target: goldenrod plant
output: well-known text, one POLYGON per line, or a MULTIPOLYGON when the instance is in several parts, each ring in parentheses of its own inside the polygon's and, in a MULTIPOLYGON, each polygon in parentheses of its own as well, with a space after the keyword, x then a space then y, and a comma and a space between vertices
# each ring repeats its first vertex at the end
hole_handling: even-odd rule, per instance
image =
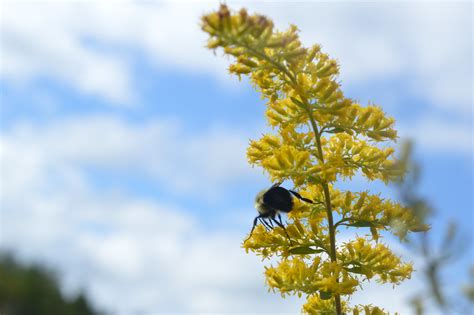
POLYGON ((221 5, 219 10, 202 17, 202 28, 210 37, 206 46, 211 49, 223 48, 224 53, 234 57, 236 61, 228 67, 230 72, 240 77, 246 74, 265 100, 267 121, 277 133, 264 135, 258 140, 251 141, 247 153, 249 163, 264 168, 273 183, 287 181, 305 198, 312 200, 314 205, 295 200, 295 206, 288 216, 286 231, 280 227, 268 230, 260 224, 243 244, 246 251, 251 251, 264 258, 277 257, 278 265, 265 267, 266 282, 270 289, 284 295, 293 294, 307 297, 301 311, 310 314, 341 314, 351 312, 355 314, 385 314, 384 310, 372 305, 349 305, 348 299, 366 281, 374 279, 382 283, 397 284, 411 277, 413 264, 404 262, 383 243, 381 231, 387 231, 404 240, 409 232, 427 231, 427 227, 414 216, 408 208, 368 191, 356 192, 339 190, 336 186, 337 181, 350 179, 359 172, 369 180, 381 180, 386 183, 397 180, 405 173, 393 155, 395 150, 389 144, 397 139, 393 118, 388 117, 378 105, 364 106, 344 96, 338 81, 339 65, 316 45, 305 49, 299 39, 297 26, 291 25, 287 31, 275 31, 272 20, 262 15, 249 15, 245 9, 232 13, 226 5, 221 5), (365 236, 358 236, 346 242, 336 242, 337 233, 347 229, 364 229, 358 233, 370 232, 365 236))

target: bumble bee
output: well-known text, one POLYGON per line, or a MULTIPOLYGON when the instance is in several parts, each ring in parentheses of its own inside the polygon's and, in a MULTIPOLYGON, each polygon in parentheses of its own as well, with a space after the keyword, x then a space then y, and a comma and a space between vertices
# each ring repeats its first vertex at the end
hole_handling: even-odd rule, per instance
POLYGON ((311 200, 303 197, 295 191, 286 189, 280 186, 282 182, 280 182, 273 185, 268 189, 263 190, 256 195, 255 202, 255 207, 259 214, 253 221, 253 226, 247 239, 248 240, 251 236, 259 220, 266 228, 273 229, 273 223, 282 228, 290 239, 283 224, 280 212, 290 213, 294 206, 293 195, 299 199, 308 203, 315 203, 311 200))

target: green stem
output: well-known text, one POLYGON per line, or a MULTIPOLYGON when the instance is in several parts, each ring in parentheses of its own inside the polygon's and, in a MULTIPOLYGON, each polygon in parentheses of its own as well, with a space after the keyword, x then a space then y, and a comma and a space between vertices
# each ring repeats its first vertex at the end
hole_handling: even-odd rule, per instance
MULTIPOLYGON (((332 212, 331 200, 328 183, 323 181, 323 190, 326 204, 326 208, 328 221, 328 225, 330 240, 330 257, 332 262, 337 262, 336 248, 335 229, 332 212)), ((321 163, 325 164, 324 163, 324 159, 319 131, 311 111, 308 105, 308 113, 310 121, 316 141, 321 163)), ((334 296, 335 300, 336 311, 337 315, 341 315, 342 312, 340 296, 341 295, 337 294, 334 296)), ((307 103, 306 99, 302 100, 307 103)), ((338 279, 335 280, 338 282, 338 279)))
MULTIPOLYGON (((245 48, 258 57, 272 64, 289 78, 291 85, 298 94, 306 107, 307 113, 309 117, 317 145, 317 147, 319 154, 318 158, 324 165, 324 159, 319 131, 313 116, 309 103, 297 83, 294 75, 283 65, 274 60, 263 53, 246 44, 240 43, 236 40, 233 40, 234 44, 245 48)), ((337 262, 335 235, 335 230, 332 212, 331 200, 328 183, 326 182, 322 183, 324 194, 327 214, 330 239, 330 258, 332 262, 337 262)), ((337 315, 342 315, 340 295, 338 294, 334 295, 337 315)), ((337 283, 338 279, 336 279, 337 283)))

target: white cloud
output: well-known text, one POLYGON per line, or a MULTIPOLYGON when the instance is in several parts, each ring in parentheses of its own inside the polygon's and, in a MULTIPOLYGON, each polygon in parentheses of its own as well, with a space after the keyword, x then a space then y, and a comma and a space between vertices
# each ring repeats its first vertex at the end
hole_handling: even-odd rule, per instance
MULTIPOLYGON (((99 169, 112 168, 115 173, 132 166, 132 173, 141 167, 159 178, 162 169, 168 169, 164 176, 171 183, 174 176, 182 176, 174 165, 175 161, 188 163, 191 158, 195 164, 184 169, 188 173, 193 167, 199 173, 203 167, 210 177, 187 176, 189 181, 196 181, 194 187, 218 185, 242 177, 251 182, 253 174, 246 174, 239 164, 238 152, 242 152, 238 141, 234 141, 221 153, 219 144, 223 133, 227 141, 232 133, 239 139, 245 137, 222 127, 192 137, 186 136, 176 122, 151 121, 139 124, 129 124, 119 119, 106 117, 68 119, 43 126, 26 122, 5 132, 1 138, 2 248, 11 248, 24 257, 46 261, 61 271, 67 292, 71 292, 83 285, 96 304, 117 314, 172 312, 205 312, 298 313, 302 303, 296 298, 281 299, 280 295, 269 293, 264 285, 263 264, 256 256, 246 254, 240 247, 242 232, 237 224, 211 231, 188 210, 163 201, 135 197, 127 190, 109 188, 98 192, 94 187, 94 181, 87 176, 87 168, 92 165, 99 169), (224 153, 225 159, 234 158, 230 163, 211 163, 224 153), (204 158, 195 158, 204 150, 204 158), (157 163, 161 166, 148 167, 157 163)), ((403 296, 387 287, 385 292, 394 294, 390 302, 377 295, 363 295, 353 302, 376 303, 392 309, 398 303, 404 303, 403 296)))
POLYGON ((260 3, 252 4, 255 9, 272 17, 280 28, 284 28, 291 23, 295 23, 301 30, 301 35, 305 44, 320 43, 331 56, 338 59, 341 65, 341 78, 344 84, 350 86, 369 85, 381 80, 401 80, 412 89, 408 92, 438 107, 451 110, 458 113, 472 113, 472 20, 472 3, 464 2, 407 2, 363 3, 359 2, 329 3, 300 3, 289 8, 285 3, 264 4, 260 3))
POLYGON ((424 117, 421 120, 411 124, 401 125, 399 129, 401 132, 400 136, 402 140, 410 139, 414 141, 415 145, 419 145, 422 150, 434 153, 444 153, 452 155, 463 155, 472 156, 474 148, 473 141, 473 133, 472 126, 464 123, 455 123, 434 117, 424 117))
MULTIPOLYGON (((1 6, 6 14, 2 14, 1 27, 1 66, 0 70, 3 77, 18 82, 22 82, 45 77, 54 79, 67 84, 86 94, 103 97, 113 104, 127 104, 133 100, 133 88, 131 80, 129 67, 117 53, 104 53, 92 46, 87 44, 87 34, 80 33, 74 30, 73 24, 77 19, 78 12, 76 6, 42 3, 8 3, 1 6)), ((87 17, 79 23, 87 23, 87 17)))
POLYGON ((263 284, 262 267, 257 258, 245 254, 239 245, 241 236, 226 232, 208 233, 202 230, 190 216, 181 210, 165 205, 137 200, 132 197, 124 197, 119 200, 114 196, 91 194, 67 194, 58 187, 55 197, 44 196, 30 199, 28 208, 19 208, 14 204, 3 204, 3 217, 6 222, 3 233, 2 247, 15 249, 18 254, 47 262, 55 266, 66 279, 67 290, 72 293, 76 288, 84 286, 91 297, 98 306, 115 314, 133 314, 140 311, 149 314, 160 312, 225 312, 276 311, 297 312, 298 306, 293 299, 282 301, 275 295, 268 294, 263 284))
POLYGON ((96 190, 87 170, 91 165, 99 169, 111 168, 116 172, 123 170, 149 172, 158 179, 172 184, 174 176, 188 179, 200 194, 202 185, 217 189, 216 185, 253 176, 241 168, 240 149, 238 141, 231 141, 232 146, 224 146, 226 159, 230 164, 209 162, 222 156, 218 149, 221 131, 230 140, 239 133, 220 128, 207 134, 199 134, 196 139, 184 135, 176 124, 169 122, 151 121, 140 125, 130 125, 119 119, 97 117, 61 121, 47 126, 25 123, 5 132, 1 139, 1 169, 2 249, 11 249, 22 256, 45 261, 57 268, 65 278, 66 290, 72 292, 79 286, 84 286, 98 305, 117 314, 168 312, 254 312, 274 311, 295 312, 300 308, 294 299, 282 300, 276 295, 269 295, 263 285, 263 269, 257 258, 246 254, 240 247, 242 234, 237 235, 234 228, 210 232, 188 211, 166 202, 135 197, 125 189, 117 190, 109 187, 103 191, 96 190), (174 164, 178 161, 189 164, 184 171, 174 164), (210 173, 209 178, 202 176, 201 172, 210 173))
POLYGON ((20 191, 29 185, 38 185, 35 190, 42 193, 46 189, 38 179, 43 177, 54 178, 59 182, 68 176, 77 177, 83 181, 83 174, 78 174, 77 165, 85 167, 112 170, 117 174, 134 174, 151 179, 162 185, 165 190, 169 186, 169 191, 182 194, 195 192, 205 198, 218 194, 224 184, 228 184, 234 181, 257 178, 256 172, 248 167, 245 155, 245 150, 248 138, 247 133, 241 130, 232 130, 222 127, 211 127, 207 130, 190 135, 176 121, 154 120, 133 124, 121 119, 104 116, 62 119, 45 126, 28 123, 18 123, 3 136, 2 150, 4 163, 21 163, 21 171, 15 168, 4 168, 3 172, 12 180, 3 192, 7 196, 20 191))
MULTIPOLYGON (((154 63, 183 71, 211 72, 220 76, 225 74, 226 58, 216 58, 203 47, 206 37, 199 29, 199 16, 216 8, 219 2, 180 2, 99 4, 94 2, 67 4, 3 4, 5 12, 2 24, 2 75, 8 78, 23 80, 40 75, 48 75, 67 82, 84 92, 103 96, 111 101, 128 102, 133 94, 133 86, 127 58, 119 53, 122 49, 140 49, 154 63), (114 49, 101 49, 90 44, 87 40, 106 46, 111 44, 114 49)), ((334 57, 340 60, 344 84, 357 86, 362 83, 369 84, 382 78, 402 80, 412 87, 411 93, 439 107, 462 113, 470 113, 472 102, 471 88, 472 84, 471 4, 442 2, 394 3, 322 3, 248 2, 230 2, 233 8, 244 6, 272 17, 279 28, 286 28, 289 23, 296 23, 302 31, 301 36, 306 44, 318 42, 334 57)))

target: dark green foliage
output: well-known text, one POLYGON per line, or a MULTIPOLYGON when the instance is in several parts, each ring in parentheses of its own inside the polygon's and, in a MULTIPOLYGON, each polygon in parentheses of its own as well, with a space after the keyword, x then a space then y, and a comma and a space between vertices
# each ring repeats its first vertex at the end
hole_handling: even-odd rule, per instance
POLYGON ((52 272, 41 266, 25 266, 18 263, 10 255, 0 255, 0 314, 5 315, 89 315, 98 314, 93 309, 84 295, 81 294, 74 299, 70 300, 66 299, 60 292, 57 280, 52 272))

